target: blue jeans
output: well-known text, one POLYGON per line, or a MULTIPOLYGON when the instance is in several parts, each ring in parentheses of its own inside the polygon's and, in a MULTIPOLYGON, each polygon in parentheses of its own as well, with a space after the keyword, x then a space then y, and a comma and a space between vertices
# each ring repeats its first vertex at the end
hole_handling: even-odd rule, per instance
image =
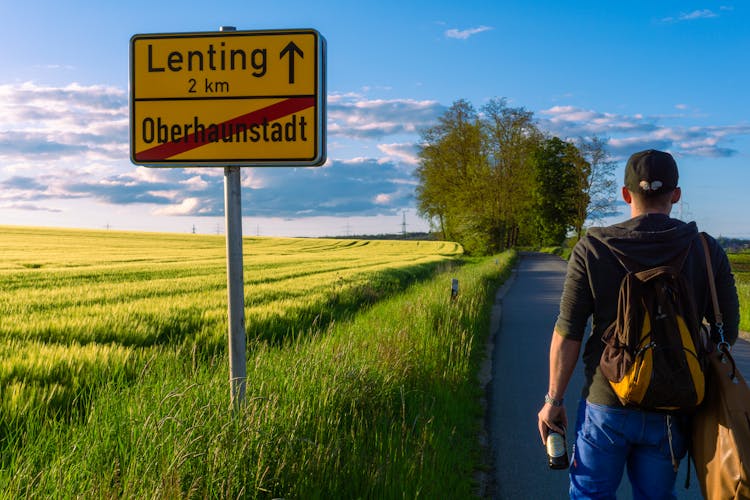
POLYGON ((570 469, 570 499, 614 499, 626 466, 632 487, 634 499, 675 499, 676 463, 685 456, 687 449, 686 437, 687 421, 684 417, 642 411, 635 409, 603 406, 582 401, 579 406, 576 430, 576 438, 570 469))

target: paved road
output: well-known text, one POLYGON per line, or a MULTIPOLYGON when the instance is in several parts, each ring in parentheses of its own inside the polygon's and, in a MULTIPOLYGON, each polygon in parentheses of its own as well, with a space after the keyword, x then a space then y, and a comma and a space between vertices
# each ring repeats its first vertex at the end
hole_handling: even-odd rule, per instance
MULTIPOLYGON (((530 498, 561 499, 567 498, 568 477, 566 471, 552 471, 547 468, 545 451, 538 434, 536 416, 547 388, 548 378, 548 350, 550 337, 558 311, 566 264, 558 257, 541 254, 523 254, 511 282, 502 293, 500 320, 494 333, 492 377, 489 388, 489 416, 490 438, 495 468, 494 481, 490 488, 493 499, 526 499, 530 498)), ((566 394, 566 404, 571 428, 575 428, 575 410, 583 381, 582 365, 580 361, 566 394)), ((686 466, 683 460, 677 480, 677 494, 679 499, 697 499, 702 498, 693 473, 690 491, 681 487, 685 480, 686 466)), ((750 344, 739 340, 733 351, 743 373, 750 374, 750 344)), ((631 498, 628 482, 624 480, 617 498, 631 498)))

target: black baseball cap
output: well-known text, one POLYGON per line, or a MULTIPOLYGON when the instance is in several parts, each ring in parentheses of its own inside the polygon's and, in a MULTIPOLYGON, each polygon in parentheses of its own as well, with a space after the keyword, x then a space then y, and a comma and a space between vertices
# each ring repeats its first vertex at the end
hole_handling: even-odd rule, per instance
POLYGON ((672 191, 677 187, 679 175, 677 165, 671 154, 653 149, 650 149, 632 154, 627 162, 625 170, 625 187, 631 192, 639 192, 646 195, 655 195, 672 191))

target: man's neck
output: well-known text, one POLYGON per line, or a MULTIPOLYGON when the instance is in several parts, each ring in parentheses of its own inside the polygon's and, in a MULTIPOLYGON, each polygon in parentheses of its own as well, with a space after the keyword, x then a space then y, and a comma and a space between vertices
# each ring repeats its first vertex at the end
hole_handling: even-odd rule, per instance
POLYGON ((655 214, 659 214, 669 216, 671 213, 671 205, 668 209, 646 208, 640 207, 636 207, 634 203, 630 205, 631 211, 631 219, 642 215, 655 214))

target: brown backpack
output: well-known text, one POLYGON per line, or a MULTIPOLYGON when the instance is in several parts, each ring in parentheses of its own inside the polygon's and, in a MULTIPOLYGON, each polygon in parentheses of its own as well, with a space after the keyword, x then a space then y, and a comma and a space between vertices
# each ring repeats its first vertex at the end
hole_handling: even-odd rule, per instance
POLYGON ((620 284, 617 317, 601 337, 606 345, 600 361, 600 369, 623 404, 636 406, 649 410, 691 410, 703 401, 705 386, 704 368, 705 356, 700 339, 700 327, 691 287, 680 271, 690 249, 689 245, 676 259, 662 266, 636 271, 634 263, 626 263, 624 258, 615 256, 627 272, 620 284))

